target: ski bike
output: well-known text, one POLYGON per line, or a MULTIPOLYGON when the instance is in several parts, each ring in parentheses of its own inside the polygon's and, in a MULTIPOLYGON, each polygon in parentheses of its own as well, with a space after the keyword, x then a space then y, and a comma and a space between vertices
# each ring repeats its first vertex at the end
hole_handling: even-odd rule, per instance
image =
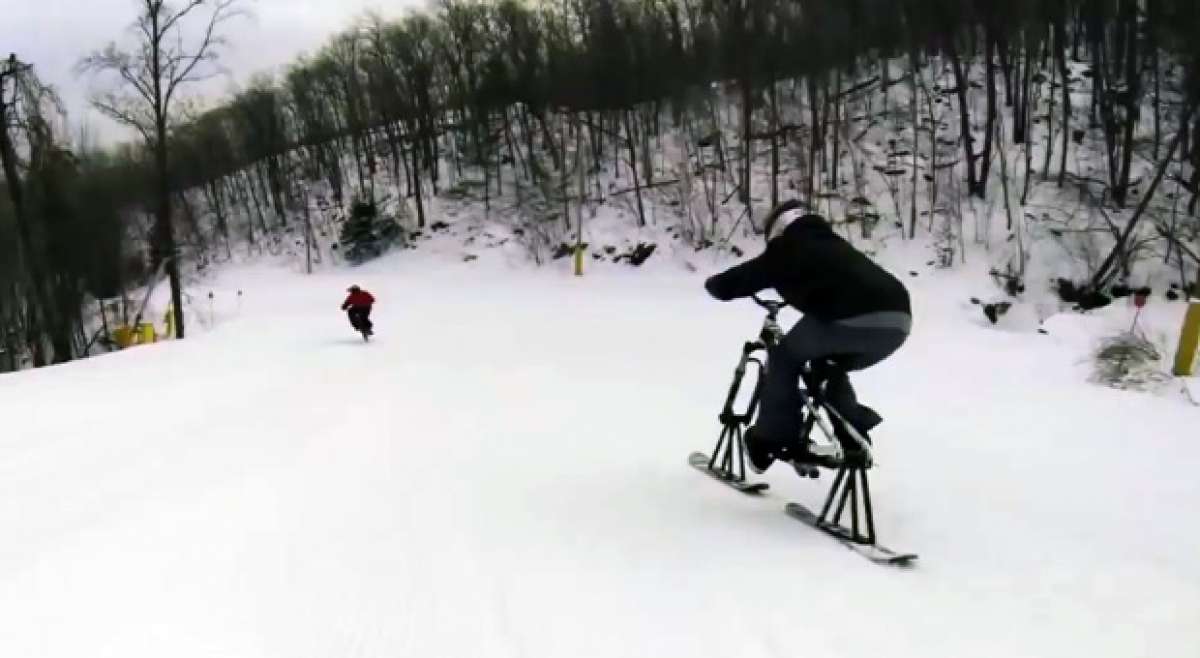
POLYGON ((373 328, 372 324, 364 314, 360 313, 355 313, 356 308, 349 311, 349 318, 354 329, 362 335, 364 342, 369 342, 370 338, 373 334, 373 328))
MULTIPOLYGON (((830 372, 839 367, 834 359, 805 364, 802 370, 800 444, 809 444, 811 453, 821 462, 790 462, 801 478, 817 479, 823 467, 837 471, 819 515, 793 501, 784 507, 788 515, 834 538, 874 562, 905 566, 917 558, 916 554, 896 552, 879 544, 876 537, 871 496, 867 471, 875 465, 871 443, 824 397, 824 384, 830 372), (810 442, 809 437, 817 427, 830 442, 824 446, 810 442), (834 424, 840 424, 843 436, 856 444, 849 453, 835 429, 834 424), (842 524, 842 516, 849 512, 849 528, 842 524)), ((763 373, 769 366, 765 354, 782 340, 784 333, 778 322, 778 315, 788 305, 781 301, 762 299, 756 295, 751 299, 767 313, 758 340, 745 342, 719 418, 722 428, 711 455, 695 451, 688 457, 691 465, 740 492, 751 495, 761 495, 769 489, 769 483, 747 481, 744 434, 758 410, 763 373), (735 410, 745 377, 752 365, 756 371, 754 388, 743 412, 735 410)))

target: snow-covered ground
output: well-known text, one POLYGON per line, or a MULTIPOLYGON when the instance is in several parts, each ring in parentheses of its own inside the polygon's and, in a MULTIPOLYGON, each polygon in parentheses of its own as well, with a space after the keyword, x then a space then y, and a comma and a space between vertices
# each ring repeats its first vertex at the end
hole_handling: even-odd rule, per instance
MULTIPOLYGON (((922 555, 917 567, 904 571, 873 565, 783 514, 786 500, 818 504, 830 480, 801 481, 785 466, 769 470, 770 495, 743 497, 687 467, 687 453, 712 447, 717 413, 742 341, 756 334, 761 318, 752 304, 711 302, 700 285, 712 258, 698 257, 696 274, 656 257, 641 270, 611 264, 571 278, 565 260, 538 272, 490 258, 459 264, 433 251, 397 254, 355 271, 304 276, 261 267, 226 271, 214 285, 211 329, 183 342, 158 344, 64 366, 0 377, 0 655, 26 658, 518 656, 721 656, 1187 657, 1200 648, 1200 550, 1197 410, 1177 394, 1120 392, 1086 383, 1091 340, 1130 320, 1132 311, 1120 304, 1095 315, 1052 318, 1046 336, 1019 322, 992 328, 966 299, 975 292, 965 275, 894 262, 915 291, 915 335, 896 357, 856 378, 863 397, 888 419, 876 434, 879 466, 872 479, 878 528, 884 543, 922 555), (351 278, 379 296, 376 341, 364 345, 336 309, 351 278)), ((1162 328, 1177 323, 1183 305, 1155 301, 1148 312, 1162 328)))

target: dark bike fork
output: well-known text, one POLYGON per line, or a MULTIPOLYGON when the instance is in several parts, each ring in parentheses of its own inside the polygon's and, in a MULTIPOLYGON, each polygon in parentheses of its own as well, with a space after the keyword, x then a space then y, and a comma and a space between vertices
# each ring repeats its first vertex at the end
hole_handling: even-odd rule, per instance
POLYGON ((740 484, 745 481, 745 461, 744 428, 749 425, 757 410, 759 402, 765 364, 763 360, 754 356, 756 352, 763 351, 780 343, 783 333, 778 323, 778 315, 785 305, 781 302, 765 302, 755 297, 755 301, 768 312, 759 336, 760 340, 744 343, 741 356, 722 411, 719 418, 723 428, 708 464, 710 471, 718 473, 740 484), (745 413, 737 414, 733 408, 748 367, 752 363, 757 366, 758 370, 754 389, 745 413))
POLYGON ((744 344, 741 358, 738 364, 719 419, 722 425, 722 431, 714 448, 708 466, 710 470, 720 473, 736 482, 745 482, 745 474, 744 428, 750 424, 758 407, 764 365, 762 360, 753 356, 755 352, 766 349, 762 342, 748 342, 744 344), (749 403, 744 413, 736 413, 733 408, 749 365, 754 363, 758 369, 758 377, 749 403))

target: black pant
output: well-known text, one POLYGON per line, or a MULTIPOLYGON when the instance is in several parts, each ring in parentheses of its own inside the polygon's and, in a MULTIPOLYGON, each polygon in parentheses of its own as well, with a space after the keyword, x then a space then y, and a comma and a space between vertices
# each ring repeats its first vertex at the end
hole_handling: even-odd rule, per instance
POLYGON ((356 330, 371 332, 373 325, 369 318, 372 308, 369 306, 360 306, 358 307, 351 307, 348 311, 348 317, 351 324, 356 330))
POLYGON ((850 422, 864 432, 880 420, 860 404, 846 372, 865 369, 878 363, 899 349, 908 337, 910 318, 904 313, 878 313, 825 324, 806 315, 795 325, 777 346, 770 350, 762 384, 759 413, 755 428, 763 437, 782 442, 790 441, 799 434, 801 400, 798 384, 804 363, 823 358, 836 358, 841 368, 828 374, 825 390, 827 400, 850 422))

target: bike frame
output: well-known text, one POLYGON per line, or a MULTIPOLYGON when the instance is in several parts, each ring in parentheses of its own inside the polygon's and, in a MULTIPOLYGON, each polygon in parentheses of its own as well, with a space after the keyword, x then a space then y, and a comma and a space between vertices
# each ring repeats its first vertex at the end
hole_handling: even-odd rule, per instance
POLYGON ((745 482, 744 428, 749 425, 756 414, 760 398, 762 375, 766 366, 764 358, 754 356, 760 352, 765 352, 782 338, 782 331, 777 321, 778 313, 785 305, 780 302, 766 302, 754 298, 769 312, 760 333, 760 340, 745 342, 719 418, 723 428, 709 462, 709 469, 738 482, 745 482), (755 386, 744 413, 737 413, 734 408, 745 376, 751 364, 757 367, 755 386))
MULTIPOLYGON (((758 341, 745 342, 719 419, 724 428, 710 459, 710 468, 721 468, 739 481, 744 480, 744 457, 739 460, 737 472, 733 470, 733 455, 728 453, 733 446, 741 449, 745 427, 749 426, 757 411, 761 390, 762 375, 768 366, 766 359, 755 356, 759 352, 765 353, 782 341, 783 333, 778 321, 778 314, 787 305, 782 302, 762 299, 753 295, 753 300, 767 312, 758 341), (757 377, 753 393, 745 411, 739 414, 733 409, 750 364, 757 366, 757 377)), ((844 447, 826 418, 818 412, 822 410, 844 424, 848 434, 858 445, 870 464, 873 459, 870 443, 833 407, 825 402, 822 389, 811 364, 805 364, 802 374, 804 385, 800 390, 802 402, 807 412, 802 422, 800 436, 801 440, 807 439, 814 427, 819 427, 834 448, 834 457, 839 461, 844 458, 844 447)))
MULTIPOLYGON (((866 470, 874 464, 870 443, 823 398, 822 382, 810 363, 805 365, 801 375, 804 385, 800 392, 806 414, 801 422, 800 441, 806 440, 815 426, 819 427, 834 447, 834 457, 839 462, 844 459, 844 448, 826 417, 818 412, 822 409, 844 425, 848 434, 859 446, 865 456, 864 465, 840 467, 822 508, 819 523, 839 532, 845 538, 860 544, 875 544, 875 532, 869 485, 866 470), (839 525, 843 514, 848 511, 852 527, 848 529, 839 525), (859 519, 861 509, 866 532, 861 533, 859 519)), ((723 428, 708 464, 709 470, 727 479, 740 483, 745 482, 745 462, 744 431, 751 423, 758 409, 761 394, 762 376, 768 366, 765 354, 781 342, 784 335, 778 321, 778 314, 787 305, 782 302, 761 299, 754 295, 753 300, 767 312, 758 340, 745 342, 719 418, 723 428), (745 410, 739 414, 734 408, 746 375, 752 364, 757 367, 754 389, 745 410)))

